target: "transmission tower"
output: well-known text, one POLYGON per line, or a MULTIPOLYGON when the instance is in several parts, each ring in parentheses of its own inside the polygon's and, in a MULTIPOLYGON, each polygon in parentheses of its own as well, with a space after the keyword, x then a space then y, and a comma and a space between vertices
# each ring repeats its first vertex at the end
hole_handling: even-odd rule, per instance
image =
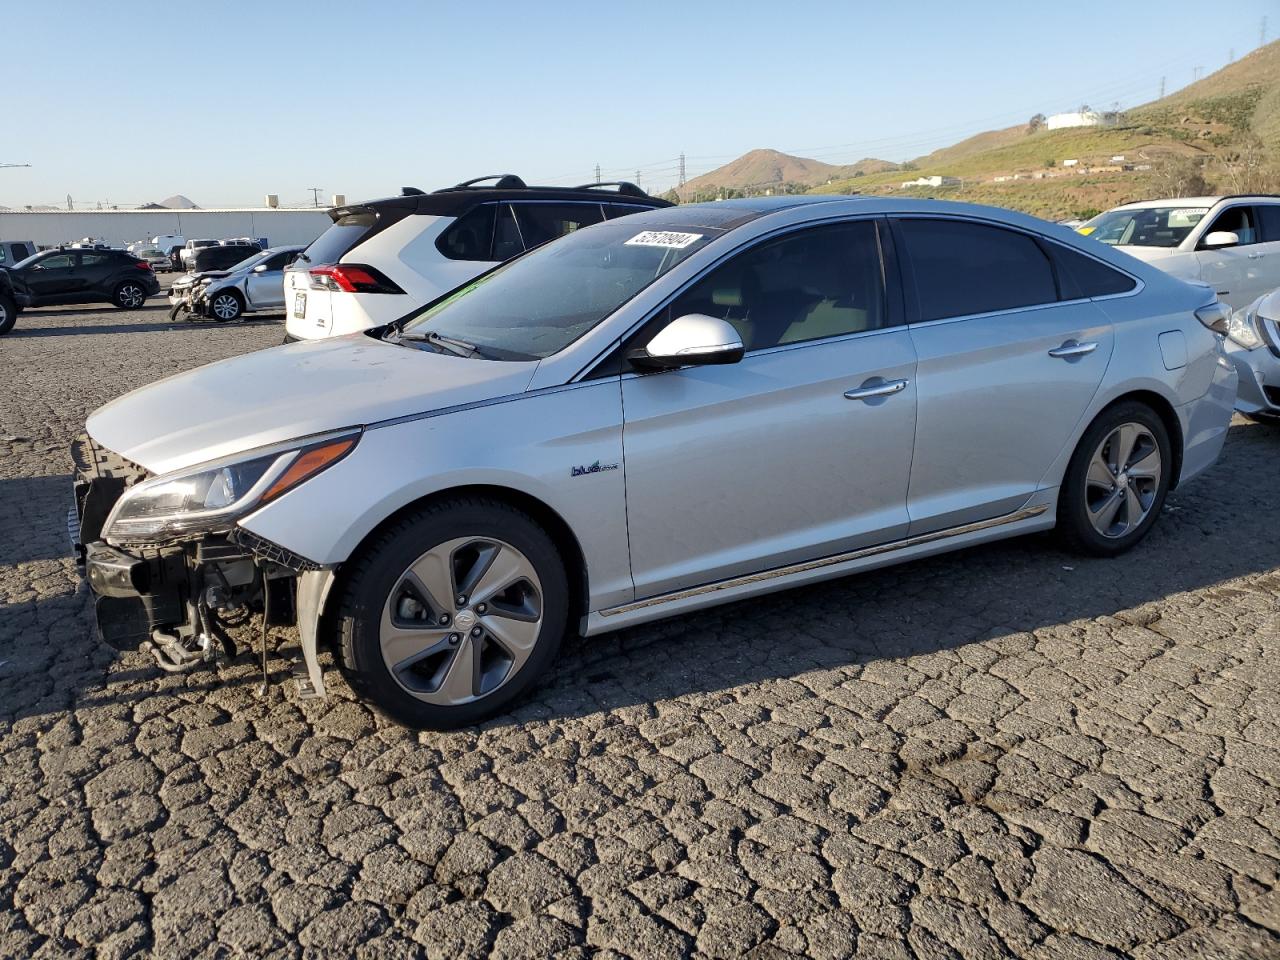
POLYGON ((1259 46, 1265 46, 1267 42, 1267 36, 1268 18, 1263 16, 1260 23, 1259 46))
POLYGON ((595 182, 597 184, 601 183, 601 169, 599 164, 597 163, 594 168, 595 182))
POLYGON ((1159 99, 1163 99, 1165 95, 1166 83, 1166 77, 1162 76, 1160 81, 1159 92, 1159 99))
POLYGON ((682 152, 679 157, 679 186, 683 187, 686 181, 686 161, 685 154, 682 152))

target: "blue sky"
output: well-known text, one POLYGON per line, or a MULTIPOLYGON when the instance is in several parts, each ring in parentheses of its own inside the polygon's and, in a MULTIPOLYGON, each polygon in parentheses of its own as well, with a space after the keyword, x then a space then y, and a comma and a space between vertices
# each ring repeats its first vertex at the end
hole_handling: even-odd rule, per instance
POLYGON ((271 192, 287 204, 309 200, 312 186, 353 199, 394 193, 405 183, 429 189, 485 173, 512 171, 544 183, 590 181, 598 163, 607 179, 636 177, 651 190, 672 186, 682 151, 690 178, 759 146, 840 163, 871 156, 903 161, 976 132, 1079 106, 1131 106, 1155 98, 1163 75, 1169 92, 1257 47, 1261 18, 1269 15, 1269 37, 1280 36, 1280 0, 1127 0, 1050 2, 756 2, 532 3, 495 0, 467 4, 372 2, 113 4, 80 0, 26 3, 4 0, 6 120, 0 123, 0 162, 30 162, 32 168, 0 170, 0 205, 62 202, 68 193, 80 204, 134 204, 182 192, 201 205, 258 204, 271 192))

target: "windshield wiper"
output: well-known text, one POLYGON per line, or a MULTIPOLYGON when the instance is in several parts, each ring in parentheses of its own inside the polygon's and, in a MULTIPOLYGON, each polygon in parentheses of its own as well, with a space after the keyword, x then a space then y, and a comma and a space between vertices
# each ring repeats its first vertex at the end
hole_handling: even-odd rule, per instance
POLYGON ((477 346, 460 339, 444 336, 435 331, 430 331, 424 334, 412 332, 401 332, 398 339, 405 341, 415 341, 431 343, 459 356, 470 357, 479 355, 479 350, 477 346))

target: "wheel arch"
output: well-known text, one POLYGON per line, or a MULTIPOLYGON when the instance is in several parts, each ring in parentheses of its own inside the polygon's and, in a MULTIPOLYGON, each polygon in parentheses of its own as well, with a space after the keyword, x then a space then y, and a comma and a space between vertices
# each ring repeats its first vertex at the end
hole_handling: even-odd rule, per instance
POLYGON ((384 518, 363 536, 352 551, 349 559, 337 568, 332 589, 328 592, 321 618, 323 633, 331 638, 336 635, 332 619, 346 585, 346 576, 352 565, 351 561, 388 528, 407 514, 439 502, 470 497, 494 500, 504 503, 528 515, 543 528, 552 539, 566 564, 566 576, 569 587, 569 622, 576 630, 588 612, 589 598, 589 574, 581 544, 569 525, 557 511, 539 498, 515 488, 491 484, 467 484, 442 489, 408 502, 384 518))

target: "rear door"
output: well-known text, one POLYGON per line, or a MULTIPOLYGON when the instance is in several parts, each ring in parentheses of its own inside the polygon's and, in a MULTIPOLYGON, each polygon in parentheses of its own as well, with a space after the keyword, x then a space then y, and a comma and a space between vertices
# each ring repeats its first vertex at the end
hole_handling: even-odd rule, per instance
POLYGON ((87 298, 93 297, 95 293, 102 297, 110 293, 108 286, 114 276, 133 264, 133 260, 108 251, 82 251, 78 257, 79 262, 75 271, 76 278, 75 295, 87 298))
POLYGON ((917 354, 918 410, 908 503, 911 536, 1008 514, 1024 504, 1067 444, 1101 382, 1112 352, 1113 336, 1110 320, 1092 300, 1060 291, 1050 249, 1028 233, 964 218, 902 217, 894 224, 903 265, 911 335, 917 354))

